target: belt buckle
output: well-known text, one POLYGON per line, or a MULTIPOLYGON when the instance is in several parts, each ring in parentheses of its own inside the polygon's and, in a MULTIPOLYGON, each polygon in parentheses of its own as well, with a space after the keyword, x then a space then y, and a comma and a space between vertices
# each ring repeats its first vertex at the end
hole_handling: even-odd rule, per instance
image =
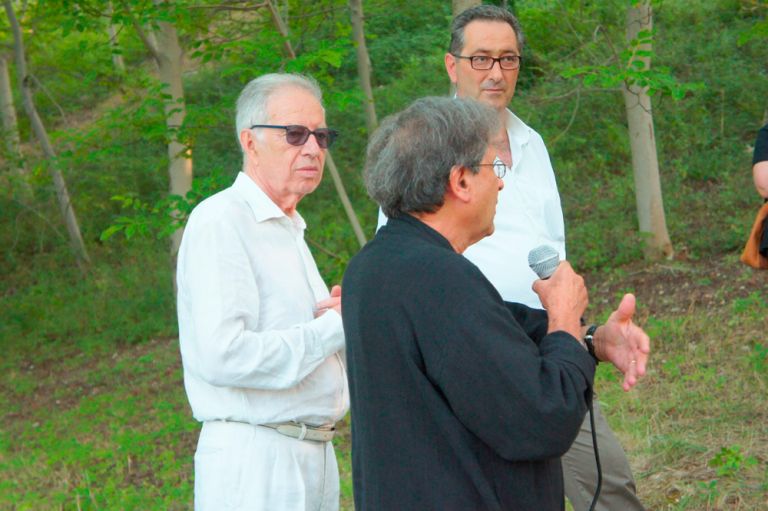
POLYGON ((335 427, 323 428, 310 426, 304 423, 289 421, 291 422, 280 423, 267 426, 271 427, 284 436, 288 436, 303 441, 327 442, 332 440, 335 433, 335 427))

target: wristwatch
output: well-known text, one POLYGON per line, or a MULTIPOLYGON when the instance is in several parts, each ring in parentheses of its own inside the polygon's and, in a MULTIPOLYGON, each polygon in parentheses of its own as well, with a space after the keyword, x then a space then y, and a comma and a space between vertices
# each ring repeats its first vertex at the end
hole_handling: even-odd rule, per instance
POLYGON ((589 326, 583 339, 589 353, 598 365, 600 362, 596 355, 595 351, 594 342, 594 335, 598 327, 598 326, 593 324, 589 326))

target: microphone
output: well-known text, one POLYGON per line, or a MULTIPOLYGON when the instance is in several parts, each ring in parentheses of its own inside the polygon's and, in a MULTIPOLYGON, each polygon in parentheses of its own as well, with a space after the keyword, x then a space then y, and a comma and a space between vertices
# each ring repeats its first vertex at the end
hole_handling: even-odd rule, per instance
POLYGON ((530 267, 537 275, 542 280, 548 279, 555 271, 560 262, 559 252, 552 247, 547 245, 542 245, 530 250, 528 257, 528 263, 530 267))

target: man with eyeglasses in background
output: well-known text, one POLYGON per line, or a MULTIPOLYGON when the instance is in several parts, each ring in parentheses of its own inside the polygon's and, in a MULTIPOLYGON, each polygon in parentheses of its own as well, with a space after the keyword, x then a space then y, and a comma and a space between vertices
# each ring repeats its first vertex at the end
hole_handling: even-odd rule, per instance
MULTIPOLYGON (((504 127, 494 140, 498 158, 509 167, 504 182, 504 188, 499 192, 494 234, 469 247, 464 255, 477 266, 498 290, 505 301, 522 303, 540 309, 543 305, 531 287, 537 277, 528 265, 527 257, 531 249, 543 245, 549 245, 558 251, 561 259, 565 259, 565 241, 563 215, 555 177, 547 150, 540 135, 511 112, 508 106, 513 97, 522 58, 523 37, 519 21, 507 10, 496 6, 482 5, 465 10, 452 21, 450 49, 445 58, 445 66, 451 81, 456 87, 457 96, 474 98, 496 110, 504 127)), ((597 441, 602 469, 602 486, 596 509, 631 511, 644 509, 636 495, 635 484, 625 453, 603 416, 596 398, 594 407, 597 441)), ((562 458, 565 493, 576 511, 589 509, 597 484, 597 473, 589 417, 586 417, 572 447, 562 458)))
POLYGON ((179 251, 177 272, 179 333, 185 386, 194 417, 203 424, 195 455, 195 510, 338 510, 339 480, 333 445, 334 425, 348 410, 348 386, 342 356, 344 338, 341 315, 341 288, 335 285, 329 294, 304 239, 305 222, 295 208, 302 198, 316 189, 322 177, 326 152, 337 134, 326 127, 320 89, 314 80, 297 74, 267 74, 248 83, 237 100, 236 129, 243 156, 243 167, 231 187, 201 202, 190 215, 179 251))
MULTIPOLYGON (((543 305, 531 286, 537 277, 528 264, 527 256, 531 250, 542 245, 547 245, 557 250, 562 260, 566 258, 563 214, 555 175, 542 137, 507 108, 513 97, 522 59, 523 36, 519 22, 514 15, 504 8, 488 5, 480 5, 466 10, 456 16, 452 23, 449 51, 445 56, 445 66, 451 82, 455 85, 457 97, 473 98, 493 108, 498 113, 503 129, 492 139, 498 160, 508 166, 503 189, 499 192, 494 234, 469 247, 463 255, 476 265, 497 289, 505 301, 520 303, 540 309, 543 305)), ((605 511, 611 510, 640 511, 645 509, 636 495, 635 484, 626 454, 602 414, 599 403, 594 400, 594 418, 602 472, 600 496, 595 509, 605 511)), ((596 490, 598 477, 592 439, 592 429, 587 415, 572 448, 562 457, 566 496, 576 510, 588 509, 596 490)), ((379 226, 386 224, 386 217, 380 211, 379 226)))

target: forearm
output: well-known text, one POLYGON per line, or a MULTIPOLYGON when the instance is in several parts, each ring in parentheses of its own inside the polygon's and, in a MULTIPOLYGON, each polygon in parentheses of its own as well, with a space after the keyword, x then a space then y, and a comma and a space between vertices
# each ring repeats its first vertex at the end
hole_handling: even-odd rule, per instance
POLYGON ((194 322, 194 328, 182 333, 182 355, 189 361, 197 361, 187 366, 200 378, 213 385, 262 389, 285 389, 295 387, 328 357, 343 348, 344 339, 340 316, 334 311, 329 311, 322 316, 313 320, 286 328, 263 331, 247 330, 248 322, 238 318, 228 318, 213 325, 205 321, 194 322))
POLYGON ((538 347, 522 338, 514 339, 485 328, 482 335, 452 347, 441 362, 442 371, 436 375, 435 380, 464 425, 507 460, 541 459, 561 456, 569 448, 581 425, 591 392, 595 365, 586 351, 566 332, 556 332, 545 336, 538 347), (484 368, 472 378, 466 378, 468 367, 484 368), (486 346, 494 337, 502 341, 496 347, 486 346))
POLYGON ((753 178, 756 189, 761 196, 762 197, 768 199, 768 161, 763 161, 756 163, 753 167, 753 178))

